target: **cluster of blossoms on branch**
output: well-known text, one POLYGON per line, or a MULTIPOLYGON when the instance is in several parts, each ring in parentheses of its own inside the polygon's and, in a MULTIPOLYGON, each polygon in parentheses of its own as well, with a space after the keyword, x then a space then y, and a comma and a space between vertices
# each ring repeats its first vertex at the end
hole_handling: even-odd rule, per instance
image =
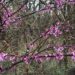
POLYGON ((57 6, 58 7, 62 7, 65 2, 65 0, 55 0, 55 2, 57 6))
POLYGON ((9 61, 13 62, 16 58, 15 56, 11 55, 10 55, 7 53, 1 52, 0 55, 0 62, 9 61))
POLYGON ((70 4, 75 4, 75 0, 55 0, 55 2, 57 6, 58 7, 62 7, 65 3, 70 4))
POLYGON ((41 34, 43 37, 47 37, 51 35, 56 36, 54 37, 58 37, 63 33, 60 28, 62 26, 58 23, 54 25, 49 26, 51 27, 47 29, 46 30, 46 31, 41 34))
MULTIPOLYGON (((22 7, 17 10, 13 9, 13 7, 12 6, 6 7, 8 6, 5 6, 3 1, 6 1, 4 0, 2 1, 0 1, 1 8, 0 6, 1 12, 1 16, 0 14, 2 21, 2 26, 3 24, 4 28, 7 28, 11 25, 15 24, 16 27, 18 24, 21 24, 21 20, 22 18, 17 14, 18 10, 19 12, 21 8, 22 10, 22 7)), ((23 6, 24 8, 24 5, 23 6)))
MULTIPOLYGON (((51 53, 44 53, 46 54, 42 53, 38 53, 38 52, 34 54, 31 56, 28 55, 23 58, 24 62, 27 64, 28 64, 32 61, 31 60, 37 61, 35 62, 40 62, 49 61, 54 59, 58 61, 59 61, 63 60, 65 56, 70 57, 71 57, 72 60, 75 61, 75 50, 74 52, 75 48, 75 47, 71 46, 69 47, 60 45, 58 46, 53 46, 53 48, 51 47, 55 52, 51 53), (73 50, 71 50, 65 54, 64 55, 64 51, 67 47, 69 51, 69 49, 71 49, 73 50)), ((49 46, 49 48, 50 48, 50 47, 49 46)))
POLYGON ((13 12, 14 11, 10 8, 7 8, 7 9, 3 11, 3 13, 2 20, 5 28, 9 28, 7 27, 9 26, 15 21, 16 21, 17 18, 16 15, 11 16, 11 15, 13 12))
MULTIPOLYGON (((63 46, 59 46, 59 47, 54 46, 53 48, 55 52, 50 54, 51 53, 45 54, 47 53, 43 54, 38 53, 40 54, 36 53, 31 56, 29 54, 21 56, 21 57, 18 58, 22 59, 26 64, 28 64, 32 61, 30 60, 33 60, 37 62, 41 62, 49 60, 52 60, 54 57, 55 60, 59 60, 59 61, 64 59, 65 55, 66 56, 70 56, 72 60, 74 60, 75 62, 75 51, 73 49, 71 52, 67 52, 67 54, 66 55, 63 53, 64 49, 64 47, 63 46)), ((15 61, 18 57, 17 57, 14 55, 10 55, 7 53, 5 53, 1 52, 0 55, 0 62, 8 61, 15 62, 15 61)), ((69 47, 69 49, 70 49, 70 48, 69 47)))

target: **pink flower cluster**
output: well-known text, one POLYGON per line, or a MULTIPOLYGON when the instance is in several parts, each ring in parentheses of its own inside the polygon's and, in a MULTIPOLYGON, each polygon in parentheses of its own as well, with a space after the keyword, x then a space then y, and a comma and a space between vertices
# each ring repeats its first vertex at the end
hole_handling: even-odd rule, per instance
POLYGON ((50 29, 50 34, 54 35, 56 37, 60 35, 61 33, 62 35, 62 33, 59 28, 59 26, 51 26, 50 29))
POLYGON ((0 62, 7 61, 12 61, 12 63, 15 59, 15 56, 11 56, 6 53, 1 52, 0 55, 0 62))
POLYGON ((4 52, 0 53, 0 61, 4 61, 6 56, 7 56, 7 53, 2 53, 4 52))
POLYGON ((62 52, 64 49, 64 47, 62 46, 54 46, 55 53, 56 52, 62 52))
MULTIPOLYGON (((75 47, 73 45, 73 50, 71 52, 67 52, 67 54, 65 55, 63 52, 63 51, 66 47, 61 44, 57 44, 56 46, 53 46, 53 48, 55 52, 50 54, 40 54, 36 53, 34 54, 30 57, 31 56, 26 56, 24 57, 24 61, 26 64, 30 63, 30 61, 31 59, 39 63, 40 62, 48 61, 53 59, 53 58, 58 61, 63 60, 66 55, 67 56, 71 57, 71 59, 75 61, 75 53, 74 49, 75 47)), ((70 46, 70 48, 71 48, 71 47, 70 46)))
POLYGON ((42 33, 42 36, 47 37, 50 35, 52 35, 56 37, 57 37, 62 34, 62 32, 59 28, 61 27, 57 25, 53 25, 48 29, 46 29, 46 31, 42 33))
MULTIPOLYGON (((65 56, 63 53, 59 52, 60 53, 47 54, 41 55, 41 54, 30 57, 29 56, 25 56, 24 59, 23 59, 26 64, 28 64, 32 61, 30 60, 33 60, 39 63, 40 62, 48 61, 53 59, 54 57, 54 59, 60 61, 61 59, 62 61, 65 56)), ((75 61, 75 50, 73 53, 72 51, 69 55, 67 52, 66 56, 71 56, 71 59, 75 61)))
MULTIPOLYGON (((62 60, 63 60, 63 59, 65 56, 65 55, 61 52, 55 52, 57 53, 47 54, 42 54, 44 55, 40 54, 36 54, 32 56, 27 55, 23 56, 23 61, 27 64, 28 64, 32 61, 30 60, 33 60, 37 62, 49 61, 50 60, 54 58, 56 60, 60 60, 58 61, 62 60)), ((0 55, 0 62, 8 61, 15 62, 13 61, 17 58, 15 56, 11 56, 6 53, 1 52, 0 55)), ((72 60, 74 60, 75 62, 75 51, 74 51, 70 53, 65 54, 67 55, 66 56, 70 56, 71 56, 72 60)))
POLYGON ((31 63, 29 61, 29 56, 25 56, 24 59, 23 59, 26 64, 27 64, 31 63))
POLYGON ((68 53, 73 55, 72 56, 71 58, 73 58, 71 59, 75 61, 75 45, 71 45, 73 46, 69 47, 68 52, 68 53))
POLYGON ((72 55, 72 60, 74 60, 75 62, 75 51, 73 51, 72 53, 73 57, 72 55))
POLYGON ((62 5, 64 1, 65 0, 55 0, 56 4, 58 5, 62 5))
POLYGON ((11 15, 13 12, 13 10, 9 8, 6 9, 8 10, 3 10, 3 17, 2 15, 3 23, 5 28, 8 28, 9 25, 16 20, 16 16, 15 15, 11 16, 11 15))
MULTIPOLYGON (((61 53, 53 53, 55 54, 50 54, 46 55, 48 54, 43 55, 39 55, 41 54, 33 56, 32 59, 33 60, 37 62, 42 62, 46 60, 47 61, 48 61, 52 58, 55 58, 57 60, 62 60, 64 57, 65 56, 61 53)), ((29 64, 30 63, 30 59, 29 56, 25 56, 24 59, 23 59, 26 64, 29 64)))
POLYGON ((64 57, 63 53, 59 52, 57 53, 55 53, 55 59, 60 60, 62 60, 64 57))
POLYGON ((58 7, 62 7, 65 2, 65 0, 55 0, 55 2, 57 6, 58 7))
POLYGON ((71 4, 75 4, 75 0, 68 0, 68 3, 71 4))
POLYGON ((0 3, 3 3, 4 0, 0 0, 0 3))
POLYGON ((35 44, 31 43, 28 43, 27 45, 27 49, 30 50, 34 49, 35 47, 36 49, 36 44, 34 43, 35 44))

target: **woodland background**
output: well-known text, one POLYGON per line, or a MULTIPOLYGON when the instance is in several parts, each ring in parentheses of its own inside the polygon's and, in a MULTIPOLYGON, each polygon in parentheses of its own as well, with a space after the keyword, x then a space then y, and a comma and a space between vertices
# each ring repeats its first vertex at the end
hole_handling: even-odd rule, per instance
MULTIPOLYGON (((1 32, 0 30, 0 52, 4 52, 9 54, 11 55, 15 55, 17 57, 21 56, 27 53, 31 54, 34 50, 35 49, 36 51, 34 52, 40 52, 49 45, 54 46, 59 45, 57 44, 69 45, 73 46, 72 52, 73 51, 75 50, 75 6, 74 2, 70 2, 63 4, 57 5, 54 0, 29 0, 26 2, 27 0, 5 0, 3 3, 3 5, 7 8, 11 9, 13 13, 14 12, 15 12, 12 17, 11 20, 12 20, 10 23, 6 24, 4 24, 6 28, 5 28, 4 32, 1 32), (43 32, 52 25, 56 24, 57 22, 60 23, 61 21, 62 26, 66 27, 63 30, 63 35, 61 35, 60 37, 48 36, 50 37, 46 39, 44 38, 45 36, 43 38, 39 38, 42 32, 43 32), (34 45, 34 48, 30 47, 28 47, 28 44, 35 40, 36 41, 34 45), (46 5, 50 4, 50 7, 43 10, 40 9, 42 9, 46 6, 48 6, 46 5), (66 29, 67 31, 69 27, 69 32, 66 32, 66 29), (17 19, 15 21, 14 20, 17 16, 17 19), (21 5, 25 5, 22 7, 21 7, 21 5), (37 46, 36 50, 35 48, 37 44, 37 46), (20 7, 22 8, 20 9, 19 9, 20 7), (73 26, 73 30, 72 28, 73 26), (20 10, 17 10, 18 9, 20 10)), ((44 60, 43 62, 39 62, 31 61, 31 63, 30 64, 26 64, 25 62, 20 63, 16 65, 9 70, 5 71, 2 73, 0 75, 66 75, 66 72, 72 67, 74 67, 75 63, 75 62, 70 59, 70 57, 65 57, 64 59, 59 61, 59 60, 52 59, 48 61, 44 60)), ((4 62, 0 62, 0 66, 4 67, 2 68, 8 67, 13 63, 6 61, 4 62)), ((48 49, 41 54, 45 55, 44 54, 52 53, 54 52, 53 48, 49 49, 48 49)), ((5 10, 1 4, 0 5, 0 14, 2 17, 2 12, 5 10)), ((67 51, 65 48, 64 53, 65 54, 67 54, 67 52, 71 52, 71 49, 67 48, 67 51)), ((18 57, 15 61, 15 62, 19 60, 18 57)), ((64 1, 69 1, 67 0, 66 0, 64 1)), ((0 27, 2 27, 1 25, 0 27)))

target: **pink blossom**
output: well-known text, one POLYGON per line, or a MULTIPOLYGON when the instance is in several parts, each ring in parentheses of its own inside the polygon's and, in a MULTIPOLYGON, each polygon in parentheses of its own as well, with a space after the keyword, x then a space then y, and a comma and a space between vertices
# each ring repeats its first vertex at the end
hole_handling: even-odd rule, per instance
POLYGON ((53 35, 53 36, 57 37, 62 34, 62 32, 59 28, 60 26, 58 22, 58 25, 54 25, 53 27, 53 25, 48 29, 46 29, 46 31, 41 33, 41 34, 44 38, 48 38, 49 35, 53 35))
POLYGON ((11 55, 9 58, 10 61, 14 61, 15 59, 14 55, 13 58, 11 55))
POLYGON ((25 56, 24 59, 23 59, 26 64, 29 64, 29 57, 27 56, 25 56))
POLYGON ((75 51, 73 51, 72 53, 73 57, 72 55, 72 60, 74 60, 75 62, 75 51))
POLYGON ((64 4, 65 0, 55 0, 56 3, 58 7, 60 7, 64 4))
POLYGON ((43 62, 43 58, 40 56, 36 55, 34 58, 35 61, 38 62, 43 62))
POLYGON ((26 12, 27 6, 25 4, 24 6, 21 10, 22 12, 26 12))
POLYGON ((62 60, 64 57, 63 53, 59 52, 55 54, 57 60, 62 60))
POLYGON ((38 62, 43 62, 44 61, 43 58, 38 58, 38 62))
POLYGON ((6 12, 6 10, 3 10, 3 16, 2 17, 4 25, 5 28, 9 28, 7 27, 11 24, 10 23, 15 21, 17 17, 15 15, 11 16, 11 15, 13 12, 13 10, 9 8, 8 7, 6 12))
POLYGON ((64 50, 64 47, 62 46, 55 46, 53 47, 56 52, 60 52, 64 50))
POLYGON ((68 3, 71 4, 75 4, 75 0, 69 0, 68 3))
POLYGON ((30 51, 31 50, 36 47, 36 44, 33 44, 29 43, 28 45, 27 43, 27 47, 30 51))
POLYGON ((59 26, 54 25, 56 26, 51 26, 48 32, 48 34, 54 35, 56 37, 62 34, 62 31, 60 31, 59 26))
POLYGON ((60 26, 61 24, 61 22, 59 21, 55 23, 57 24, 55 25, 60 26))
POLYGON ((55 0, 56 4, 58 5, 62 5, 62 0, 55 0))
POLYGON ((49 34, 52 34, 56 37, 60 35, 61 34, 63 33, 60 31, 58 26, 54 26, 52 30, 51 28, 51 33, 49 34))
POLYGON ((0 0, 0 3, 3 3, 4 1, 5 0, 0 0))
POLYGON ((37 63, 39 59, 38 56, 35 56, 34 59, 37 63))
POLYGON ((4 52, 0 53, 0 61, 5 61, 5 57, 7 56, 7 53, 2 53, 4 52))
POLYGON ((47 54, 49 55, 45 55, 46 60, 49 61, 51 58, 51 54, 47 54))

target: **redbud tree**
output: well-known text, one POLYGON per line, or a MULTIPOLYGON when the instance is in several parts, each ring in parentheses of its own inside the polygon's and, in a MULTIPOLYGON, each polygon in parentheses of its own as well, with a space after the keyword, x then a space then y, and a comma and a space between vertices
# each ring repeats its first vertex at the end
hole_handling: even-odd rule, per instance
MULTIPOLYGON (((66 69, 68 68, 68 63, 74 63, 75 61, 75 33, 74 35, 75 29, 75 4, 74 0, 31 0, 15 0, 0 0, 0 46, 0 62, 3 63, 8 63, 9 65, 7 66, 3 64, 0 65, 0 73, 4 73, 11 70, 16 70, 16 66, 22 63, 24 63, 25 69, 25 74, 28 75, 30 67, 29 66, 35 63, 39 65, 40 66, 38 67, 43 69, 43 64, 41 63, 50 62, 55 62, 59 64, 61 67, 61 65, 63 62, 66 69)), ((40 69, 38 69, 38 70, 41 75, 40 69)))

